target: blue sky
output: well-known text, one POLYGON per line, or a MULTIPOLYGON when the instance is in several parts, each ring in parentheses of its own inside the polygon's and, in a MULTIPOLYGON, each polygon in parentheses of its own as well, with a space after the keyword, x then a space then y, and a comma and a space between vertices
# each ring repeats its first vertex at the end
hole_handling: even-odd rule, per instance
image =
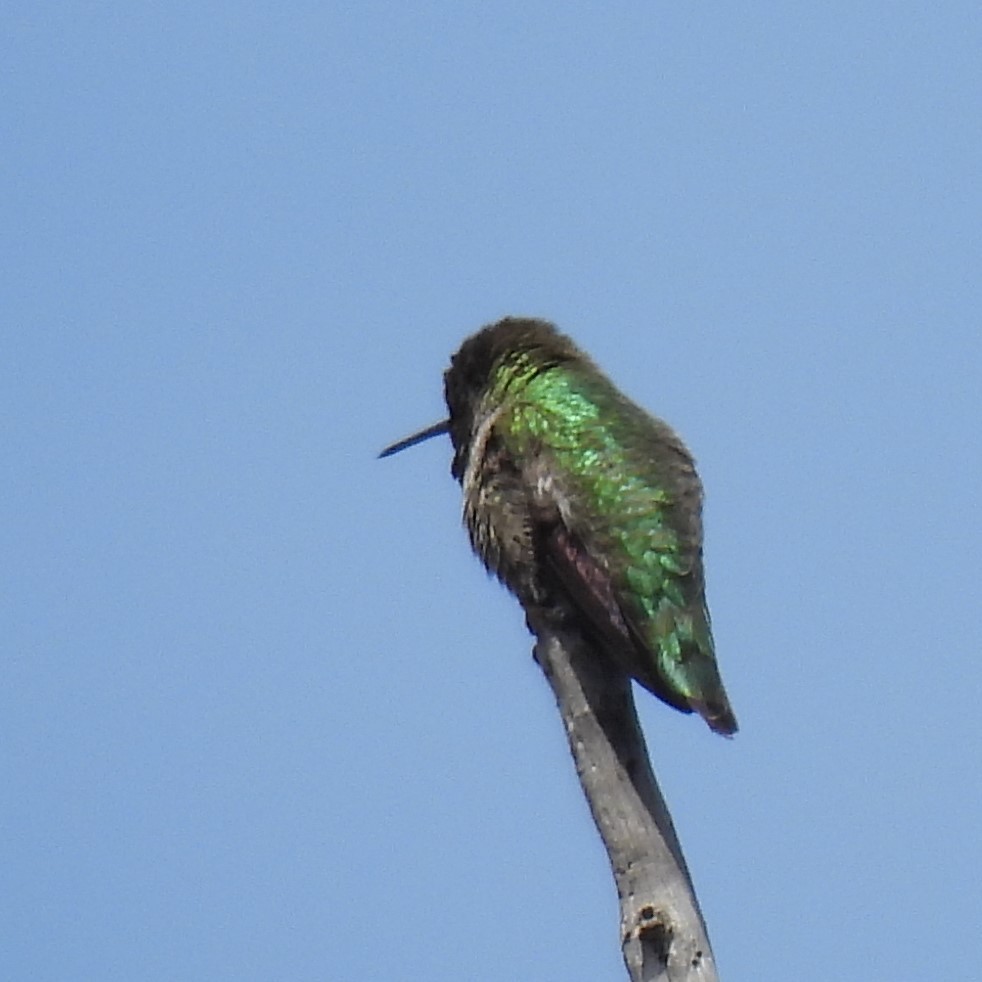
POLYGON ((851 2, 817 4, 543 3, 8 4, 3 39, 2 269, 3 661, 0 712, 2 978, 46 980, 620 980, 614 889, 517 605, 468 554, 445 440, 378 462, 377 449, 442 415, 441 372, 464 335, 509 312, 546 316, 574 336, 632 397, 672 422, 695 451, 707 491, 707 576, 720 662, 743 730, 731 743, 641 693, 638 706, 726 979, 787 980, 971 977, 982 954, 979 629, 982 197, 982 15, 977 3, 851 2))

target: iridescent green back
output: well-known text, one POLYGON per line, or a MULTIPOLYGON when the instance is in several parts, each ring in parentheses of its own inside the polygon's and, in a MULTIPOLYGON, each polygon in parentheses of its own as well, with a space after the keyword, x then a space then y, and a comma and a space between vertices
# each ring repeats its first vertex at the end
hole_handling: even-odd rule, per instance
POLYGON ((557 491, 565 506, 570 531, 581 541, 595 562, 608 570, 615 595, 626 618, 642 638, 663 683, 687 701, 712 701, 721 690, 705 601, 701 557, 701 489, 690 456, 672 430, 627 399, 589 362, 509 374, 503 401, 498 424, 519 459, 533 459, 535 454, 554 456, 557 491))

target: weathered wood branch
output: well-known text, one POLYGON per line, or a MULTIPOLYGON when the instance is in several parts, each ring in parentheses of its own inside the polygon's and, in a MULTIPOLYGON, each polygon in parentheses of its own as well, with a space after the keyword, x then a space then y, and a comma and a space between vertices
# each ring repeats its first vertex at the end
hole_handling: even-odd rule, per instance
POLYGON ((538 620, 533 612, 527 612, 536 639, 535 656, 554 692, 577 770, 595 822, 607 850, 620 901, 623 956, 632 982, 719 982, 715 963, 699 905, 672 821, 654 775, 636 713, 629 678, 596 653, 580 635, 538 620))

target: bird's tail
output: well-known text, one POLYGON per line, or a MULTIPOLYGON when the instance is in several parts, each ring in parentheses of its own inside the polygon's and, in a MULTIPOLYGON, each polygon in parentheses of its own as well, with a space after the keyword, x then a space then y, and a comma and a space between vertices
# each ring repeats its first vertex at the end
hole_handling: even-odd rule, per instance
POLYGON ((729 737, 733 736, 738 730, 738 724, 724 690, 720 687, 715 698, 704 700, 694 699, 690 700, 690 705, 705 721, 714 732, 729 737))

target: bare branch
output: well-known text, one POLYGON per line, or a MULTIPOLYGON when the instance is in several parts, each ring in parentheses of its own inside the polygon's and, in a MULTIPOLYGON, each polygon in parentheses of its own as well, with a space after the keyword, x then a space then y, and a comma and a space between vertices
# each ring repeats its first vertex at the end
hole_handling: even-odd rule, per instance
POLYGON ((537 620, 533 612, 526 612, 537 641, 534 653, 554 692, 584 792, 607 851, 620 899, 623 956, 632 982, 718 982, 716 966, 690 876, 669 813, 653 773, 636 714, 630 680, 595 652, 579 634, 537 620))

